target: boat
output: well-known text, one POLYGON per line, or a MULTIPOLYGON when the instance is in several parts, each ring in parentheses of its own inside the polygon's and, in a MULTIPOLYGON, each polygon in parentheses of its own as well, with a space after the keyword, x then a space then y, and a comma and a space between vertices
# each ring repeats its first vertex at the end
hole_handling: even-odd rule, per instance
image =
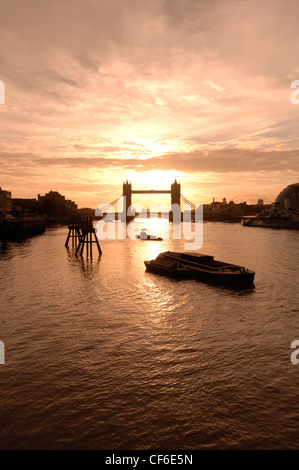
POLYGON ((243 216, 241 221, 243 226, 259 227, 278 228, 299 229, 299 211, 285 211, 280 213, 278 212, 273 211, 266 213, 258 214, 254 216, 243 216))
POLYGON ((161 241, 164 239, 155 235, 151 235, 147 233, 147 229, 142 229, 140 233, 137 235, 136 236, 137 239, 146 240, 161 241))
POLYGON ((265 209, 260 213, 254 216, 242 216, 242 225, 253 227, 261 227, 289 229, 299 229, 299 183, 294 183, 283 189, 277 197, 274 203, 272 203, 269 209, 265 209))
POLYGON ((154 260, 144 262, 147 270, 156 274, 165 275, 169 277, 181 278, 192 277, 192 274, 189 269, 188 269, 183 266, 181 266, 179 261, 174 259, 169 258, 161 254, 154 260))
POLYGON ((255 272, 242 266, 215 260, 213 256, 195 252, 184 253, 167 251, 159 254, 155 260, 147 261, 144 262, 147 270, 153 272, 166 275, 176 276, 191 277, 207 282, 230 285, 245 285, 252 286, 254 281, 255 272))

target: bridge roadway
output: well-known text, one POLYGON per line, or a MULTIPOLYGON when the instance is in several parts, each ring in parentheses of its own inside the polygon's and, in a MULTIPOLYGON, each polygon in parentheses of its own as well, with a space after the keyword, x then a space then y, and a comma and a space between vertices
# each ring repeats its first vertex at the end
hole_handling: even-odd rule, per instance
POLYGON ((171 190, 133 190, 132 189, 131 194, 171 194, 171 190))

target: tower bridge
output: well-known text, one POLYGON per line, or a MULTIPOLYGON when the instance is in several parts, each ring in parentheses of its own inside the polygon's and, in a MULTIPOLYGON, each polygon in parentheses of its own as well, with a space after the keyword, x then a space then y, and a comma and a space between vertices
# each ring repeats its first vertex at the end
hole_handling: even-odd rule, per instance
MULTIPOLYGON (((170 190, 164 189, 156 189, 152 190, 148 189, 140 189, 136 190, 132 189, 132 183, 127 180, 123 182, 123 188, 122 195, 117 198, 109 204, 101 208, 102 213, 105 214, 110 209, 117 204, 122 197, 124 202, 123 213, 115 213, 116 219, 121 219, 127 222, 131 220, 139 214, 130 214, 130 210, 132 207, 132 196, 137 194, 142 195, 146 194, 150 195, 163 194, 169 194, 171 206, 176 205, 181 212, 181 207, 182 203, 191 206, 191 216, 195 211, 195 204, 190 201, 185 197, 181 193, 181 184, 175 180, 171 185, 170 190)), ((173 215, 172 211, 169 211, 169 219, 172 220, 173 219, 173 215)))

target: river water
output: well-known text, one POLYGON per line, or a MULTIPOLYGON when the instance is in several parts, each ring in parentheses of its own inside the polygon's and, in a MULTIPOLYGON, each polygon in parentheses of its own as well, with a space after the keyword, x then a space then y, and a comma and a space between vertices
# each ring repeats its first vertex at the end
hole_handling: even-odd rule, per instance
POLYGON ((102 259, 75 258, 73 248, 65 249, 66 227, 48 228, 45 234, 20 243, 11 243, 0 255, 0 339, 5 345, 5 364, 0 365, 1 388, 0 395, 0 448, 5 449, 259 449, 299 449, 299 366, 291 363, 291 342, 299 337, 298 284, 299 232, 248 227, 235 223, 203 223, 203 245, 201 251, 224 261, 244 265, 256 272, 254 289, 240 291, 208 285, 194 280, 178 281, 145 272, 143 261, 155 258, 160 251, 184 249, 184 240, 165 239, 161 242, 129 239, 101 241, 102 259))

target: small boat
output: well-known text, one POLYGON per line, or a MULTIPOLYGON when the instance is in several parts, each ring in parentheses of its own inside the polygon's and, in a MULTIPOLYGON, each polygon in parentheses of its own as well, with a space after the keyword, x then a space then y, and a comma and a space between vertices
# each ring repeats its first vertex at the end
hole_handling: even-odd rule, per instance
POLYGON ((155 236, 157 235, 152 235, 148 234, 146 229, 142 229, 140 233, 137 236, 136 234, 136 238, 143 240, 147 240, 162 241, 163 239, 163 238, 155 236))
POLYGON ((147 270, 157 273, 167 275, 175 276, 191 277, 199 279, 206 282, 231 285, 253 285, 255 272, 245 268, 245 267, 215 260, 213 256, 195 252, 184 253, 167 251, 159 254, 155 260, 147 261, 144 262, 147 270))

